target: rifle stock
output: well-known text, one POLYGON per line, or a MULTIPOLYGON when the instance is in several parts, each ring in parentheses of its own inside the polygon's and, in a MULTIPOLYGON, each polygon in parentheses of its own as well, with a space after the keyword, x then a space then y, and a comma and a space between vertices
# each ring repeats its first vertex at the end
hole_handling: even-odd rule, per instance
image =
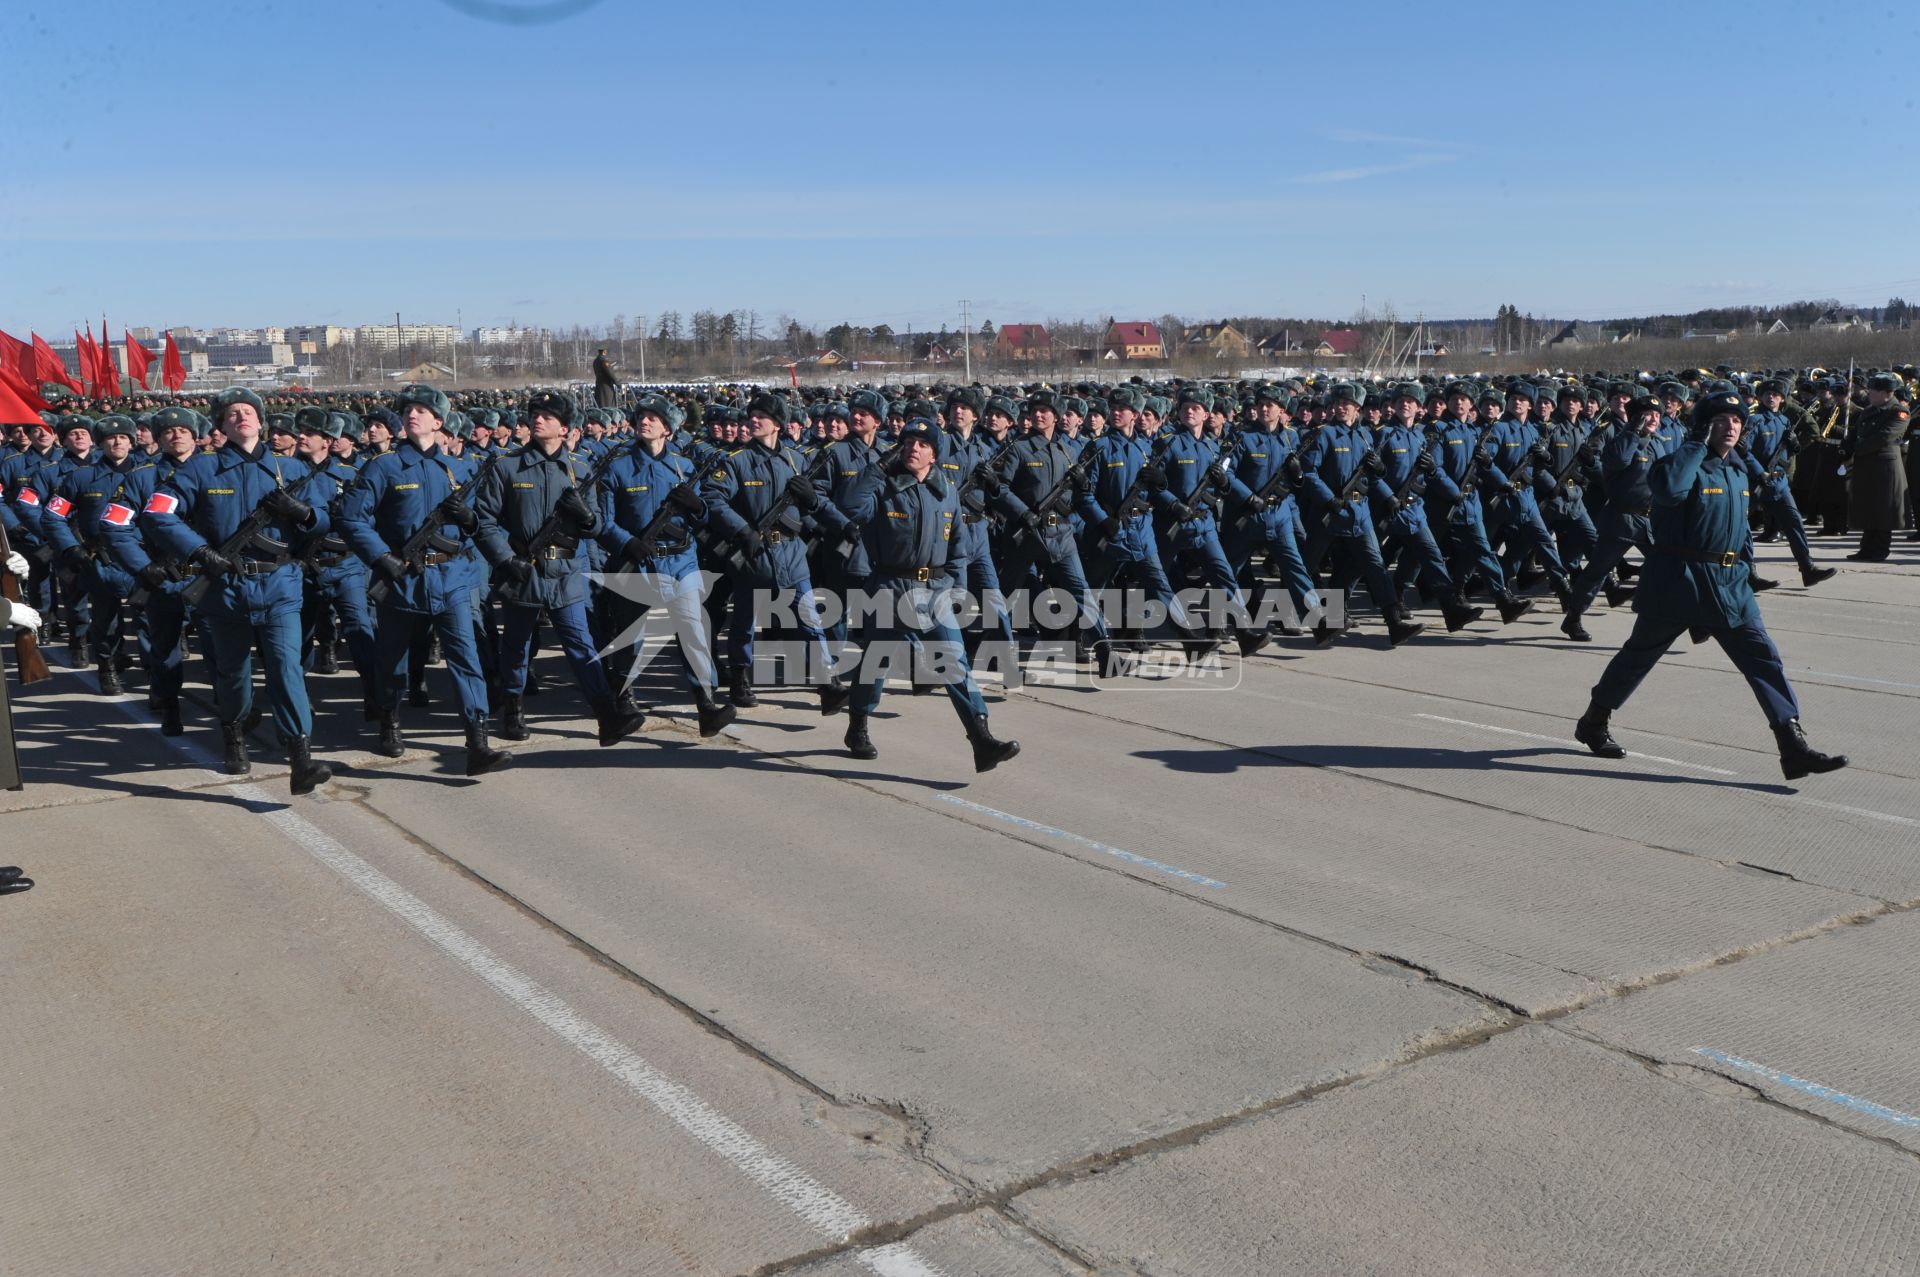
MULTIPOLYGON (((21 685, 26 686, 51 678, 51 671, 40 652, 37 638, 29 629, 16 630, 15 646, 21 685)), ((0 593, 11 603, 23 603, 18 578, 0 567, 0 593)), ((4 529, 0 529, 0 561, 11 551, 4 529)))

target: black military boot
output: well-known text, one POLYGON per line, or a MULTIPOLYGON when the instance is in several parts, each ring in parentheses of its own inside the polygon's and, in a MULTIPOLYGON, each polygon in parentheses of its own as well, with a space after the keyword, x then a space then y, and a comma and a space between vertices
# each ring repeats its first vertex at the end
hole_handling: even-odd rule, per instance
POLYGON ((844 738, 845 747, 853 758, 864 761, 869 761, 878 758, 878 752, 871 740, 868 731, 868 714, 858 710, 851 710, 849 716, 849 726, 844 738))
POLYGON ((1329 625, 1324 616, 1316 623, 1313 633, 1314 644, 1319 647, 1326 647, 1331 645, 1335 640, 1344 636, 1346 632, 1346 625, 1335 626, 1329 625))
POLYGON ((1557 575, 1551 578, 1550 587, 1552 592, 1563 612, 1576 611, 1570 579, 1562 575, 1557 575))
POLYGON ((997 741, 991 734, 987 715, 979 714, 968 717, 966 724, 966 732, 972 748, 976 773, 991 771, 1000 763, 1010 760, 1021 751, 1018 741, 997 741))
POLYGON ((1569 611, 1564 616, 1560 627, 1567 638, 1573 641, 1583 643, 1592 642, 1592 635, 1587 631, 1582 623, 1582 613, 1575 611, 1569 611))
POLYGON ((597 703, 593 706, 598 728, 598 742, 604 748, 618 743, 640 727, 645 719, 645 714, 636 707, 631 713, 625 711, 615 702, 610 700, 597 703))
POLYGON ((531 737, 524 716, 524 701, 522 696, 514 694, 507 694, 503 697, 501 714, 502 726, 499 734, 504 739, 515 741, 525 741, 531 737))
POLYGON ((1639 575, 1639 568, 1635 565, 1623 560, 1615 566, 1614 573, 1621 582, 1633 582, 1639 575))
POLYGON ((633 694, 631 688, 627 687, 622 689, 615 698, 615 706, 622 714, 639 715, 643 717, 645 712, 633 694))
POLYGON ((410 684, 406 702, 412 707, 421 708, 431 707, 432 699, 425 686, 423 678, 410 684))
POLYGON ((1604 594, 1610 607, 1619 608, 1632 600, 1636 589, 1631 586, 1620 584, 1609 577, 1603 587, 1604 594))
POLYGON ((1846 767, 1850 761, 1847 756, 1823 754, 1813 749, 1806 739, 1798 717, 1772 727, 1778 745, 1783 776, 1789 780, 1796 780, 1811 774, 1831 772, 1846 767))
POLYGON ((177 737, 183 734, 183 729, 178 696, 167 696, 160 699, 159 708, 161 719, 161 735, 171 737, 177 737))
POLYGON ((711 738, 732 723, 737 716, 737 711, 733 705, 717 697, 712 690, 702 687, 697 690, 696 696, 699 735, 703 738, 711 738))
POLYGON ((223 770, 227 775, 245 775, 250 773, 251 767, 244 726, 240 722, 222 723, 224 751, 223 770))
POLYGON ((375 749, 376 753, 389 758, 401 758, 406 751, 399 725, 397 708, 386 709, 381 715, 379 739, 375 749))
POLYGON ((1271 633, 1263 629, 1246 629, 1240 631, 1237 637, 1237 642, 1240 654, 1244 658, 1251 656, 1271 643, 1271 633))
POLYGON ((295 737, 289 744, 289 754, 291 766, 290 781, 291 793, 296 796, 309 794, 317 787, 332 780, 333 774, 329 766, 323 762, 315 762, 311 757, 309 737, 295 737))
POLYGON ((1408 620, 1399 608, 1395 607, 1384 615, 1388 630, 1391 645, 1396 647, 1423 632, 1425 628, 1423 624, 1408 620))
POLYGON ((746 668, 738 668, 731 673, 728 696, 734 706, 741 709, 755 708, 758 704, 757 696, 753 689, 751 679, 751 670, 746 668))
POLYGON ((1521 597, 1509 591, 1495 595, 1496 606, 1503 624, 1510 624, 1531 611, 1534 605, 1533 600, 1521 597))
POLYGON ((98 668, 98 679, 100 695, 119 696, 124 690, 118 671, 111 660, 101 662, 98 668))
MULTIPOLYGON (((1109 638, 1095 639, 1091 653, 1095 678, 1107 678, 1116 677, 1124 672, 1124 662, 1118 651, 1118 646, 1115 641, 1109 638)), ((1143 650, 1145 645, 1141 644, 1140 648, 1134 650, 1143 650)))
POLYGON ((1443 600, 1441 607, 1447 630, 1452 633, 1480 620, 1484 614, 1484 609, 1470 605, 1464 597, 1457 596, 1449 600, 1443 600))
POLYGON ((1754 592, 1762 592, 1774 589, 1780 585, 1778 581, 1753 574, 1750 578, 1750 586, 1754 592))
POLYGON ((1575 737, 1578 742, 1586 745, 1593 754, 1606 759, 1619 759, 1626 757, 1626 750, 1611 736, 1609 728, 1610 710, 1602 706, 1596 701, 1590 700, 1589 706, 1576 725, 1575 737))
POLYGON ((466 776, 473 777, 509 766, 514 759, 507 751, 489 748, 486 715, 476 712, 468 717, 466 723, 466 776))
POLYGON ((1801 565, 1800 569, 1803 586, 1809 588, 1833 577, 1837 574, 1837 569, 1816 567, 1811 562, 1801 565))
POLYGON ((378 722, 381 712, 375 688, 375 680, 369 673, 361 673, 359 677, 362 699, 363 722, 378 722))
POLYGON ((317 641, 314 668, 314 673, 321 675, 332 675, 340 672, 333 641, 317 641))
MULTIPOLYGON (((819 687, 820 710, 821 716, 834 716, 846 708, 850 701, 853 687, 837 676, 819 687)), ((921 685, 917 681, 914 686, 917 695, 921 685)))

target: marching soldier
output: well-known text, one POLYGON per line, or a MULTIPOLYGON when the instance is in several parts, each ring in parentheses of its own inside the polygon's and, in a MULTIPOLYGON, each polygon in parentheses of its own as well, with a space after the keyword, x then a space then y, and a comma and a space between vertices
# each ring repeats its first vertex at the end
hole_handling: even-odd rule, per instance
POLYGON ((1753 499, 1766 507, 1771 523, 1783 531, 1801 574, 1803 586, 1810 587, 1835 575, 1836 569, 1814 566, 1804 524, 1791 490, 1789 475, 1799 444, 1782 409, 1787 393, 1783 383, 1772 378, 1761 381, 1756 389, 1759 409, 1749 415, 1740 447, 1747 458, 1753 499))
POLYGON ((121 501, 134 471, 148 465, 133 458, 133 422, 127 417, 109 414, 94 423, 92 433, 99 450, 79 454, 63 469, 43 511, 42 528, 61 565, 70 575, 76 591, 86 597, 89 621, 85 638, 88 654, 97 665, 99 691, 104 695, 121 695, 122 623, 124 604, 135 585, 131 577, 111 556, 99 528, 102 514, 110 504, 121 501))

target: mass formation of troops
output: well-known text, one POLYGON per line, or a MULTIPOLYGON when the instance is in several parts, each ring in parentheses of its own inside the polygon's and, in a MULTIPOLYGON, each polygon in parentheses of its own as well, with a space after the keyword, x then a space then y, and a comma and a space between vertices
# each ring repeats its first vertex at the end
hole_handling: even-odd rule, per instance
POLYGON ((447 393, 415 384, 392 396, 295 394, 270 403, 244 387, 207 399, 137 399, 10 424, 0 454, 0 514, 26 594, 11 616, 97 666, 100 692, 118 696, 137 649, 163 733, 179 736, 187 643, 208 658, 228 773, 247 773, 256 651, 296 795, 331 778, 313 753, 306 673, 334 674, 343 642, 381 755, 402 756, 401 705, 426 706, 425 667, 444 659, 466 729, 466 774, 480 775, 512 761, 488 739, 528 740, 524 703, 543 631, 556 637, 607 747, 629 737, 645 718, 630 689, 643 650, 670 635, 704 738, 755 704, 756 591, 798 600, 789 628, 806 658, 787 677, 815 685, 823 715, 846 713, 849 754, 877 757, 868 727, 888 672, 911 671, 915 692, 947 691, 982 772, 1016 755, 1019 744, 994 738, 973 670, 989 660, 1017 666, 1016 617, 1100 679, 1126 675, 1134 654, 1171 639, 1194 661, 1253 655, 1278 633, 1334 643, 1348 628, 1326 592, 1363 583, 1394 647, 1424 631, 1415 611, 1434 607, 1450 633, 1485 620, 1484 595, 1503 625, 1530 611, 1537 582, 1557 599, 1568 639, 1589 642, 1583 614, 1637 597, 1635 631, 1596 686, 1575 735, 1598 755, 1621 757, 1608 720, 1679 634, 1716 638, 1748 679, 1775 733, 1788 778, 1846 765, 1808 746, 1778 654, 1758 617, 1752 542, 1785 537, 1806 587, 1834 575, 1811 558, 1808 536, 1860 534, 1853 560, 1884 561, 1896 531, 1914 526, 1906 435, 1914 368, 1844 379, 1817 371, 1565 379, 1128 383, 1002 392, 978 385, 780 392, 746 388, 606 393, 593 408, 560 391, 447 393), (912 598, 913 606, 827 621, 811 607, 817 590, 912 598), (1007 599, 1044 585, 1069 602, 1065 614, 1034 621, 1007 599), (903 666, 858 658, 886 647, 911 656, 903 666), (1111 607, 1116 589, 1159 608, 1111 607), (977 606, 942 607, 959 591, 977 606))

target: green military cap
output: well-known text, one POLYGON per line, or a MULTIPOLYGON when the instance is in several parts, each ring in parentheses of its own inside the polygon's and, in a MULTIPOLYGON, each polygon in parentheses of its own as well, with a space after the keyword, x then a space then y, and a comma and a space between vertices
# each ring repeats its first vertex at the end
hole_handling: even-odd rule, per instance
POLYGON ((92 428, 95 439, 101 441, 115 435, 121 435, 131 439, 134 434, 135 424, 131 418, 122 414, 107 414, 95 420, 92 428))
POLYGON ((1116 409, 1124 408, 1136 412, 1140 411, 1144 405, 1146 396, 1138 386, 1123 383, 1112 387, 1108 395, 1109 402, 1116 409))
POLYGON ((329 411, 329 426, 339 429, 336 438, 347 438, 357 444, 362 440, 364 433, 364 423, 358 414, 346 410, 336 409, 329 411))
POLYGON ((1893 393, 1901 389, 1900 379, 1889 373, 1876 373, 1868 378, 1866 385, 1868 390, 1889 393, 1893 393))
POLYGON ((790 421, 790 414, 786 400, 779 395, 763 392, 752 395, 746 410, 748 416, 765 415, 783 427, 790 421))
POLYGON ((250 388, 244 387, 232 387, 222 392, 213 402, 211 415, 216 420, 220 420, 231 407, 244 404, 253 408, 256 414, 264 424, 268 415, 266 406, 260 395, 250 388))
POLYGON ((1408 398, 1423 406, 1426 401, 1426 391, 1418 382, 1404 381, 1393 385, 1388 395, 1389 404, 1402 398, 1408 398))
POLYGON ((416 405, 425 408, 444 424, 452 409, 445 392, 429 385, 415 383, 403 387, 394 399, 393 410, 402 414, 406 407, 416 405))
POLYGON ((1344 380, 1335 383, 1328 392, 1327 397, 1329 405, 1344 399, 1357 405, 1362 405, 1366 397, 1356 383, 1344 380))
POLYGON ((188 408, 177 406, 169 406, 154 414, 151 419, 150 427, 156 435, 170 428, 185 428, 192 432, 196 438, 203 438, 206 432, 199 415, 188 408))

